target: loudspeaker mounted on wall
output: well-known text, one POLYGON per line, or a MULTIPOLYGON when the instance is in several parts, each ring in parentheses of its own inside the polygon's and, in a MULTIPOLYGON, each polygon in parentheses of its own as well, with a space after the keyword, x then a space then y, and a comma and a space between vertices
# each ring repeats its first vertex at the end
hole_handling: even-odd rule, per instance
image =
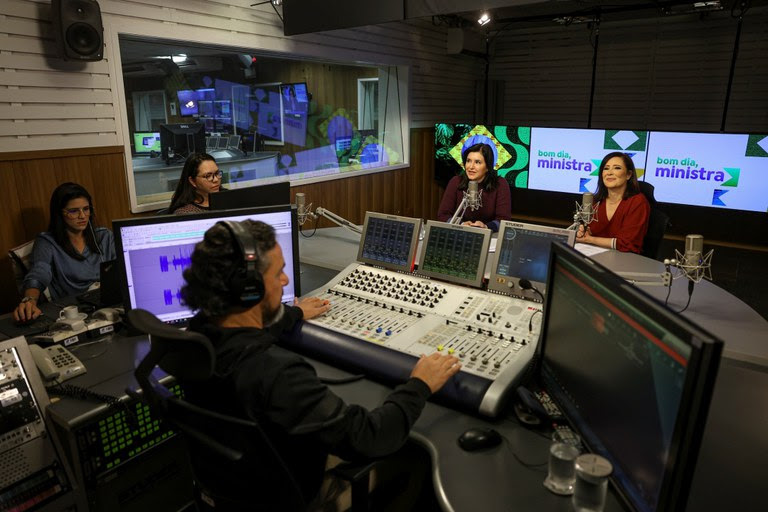
POLYGON ((103 28, 100 8, 97 0, 51 0, 51 10, 53 27, 60 56, 65 60, 80 61, 100 61, 103 57, 103 28))

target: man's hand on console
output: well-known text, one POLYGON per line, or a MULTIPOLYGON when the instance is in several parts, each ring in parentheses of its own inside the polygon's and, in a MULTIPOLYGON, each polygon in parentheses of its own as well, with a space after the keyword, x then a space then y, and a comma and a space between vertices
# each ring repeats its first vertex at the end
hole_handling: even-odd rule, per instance
POLYGON ((329 310, 331 306, 330 301, 321 299, 316 297, 312 297, 301 300, 301 301, 295 300, 294 304, 303 310, 303 316, 304 320, 312 319, 323 314, 329 310))
POLYGON ((436 392, 454 375, 460 371, 461 364, 457 358, 451 355, 442 355, 436 352, 428 356, 422 355, 416 364, 412 371, 411 376, 422 380, 430 389, 432 393, 436 392))

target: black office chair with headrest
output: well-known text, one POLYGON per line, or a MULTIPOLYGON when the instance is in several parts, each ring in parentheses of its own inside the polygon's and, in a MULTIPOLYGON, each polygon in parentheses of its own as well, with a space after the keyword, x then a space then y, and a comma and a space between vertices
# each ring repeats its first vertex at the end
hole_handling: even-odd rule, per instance
POLYGON ((662 240, 667 228, 670 223, 670 217, 664 212, 658 208, 658 203, 654 196, 654 186, 648 182, 642 181, 638 181, 640 190, 649 202, 650 208, 649 220, 647 233, 643 240, 642 255, 653 259, 657 259, 662 240))
POLYGON ((183 435, 187 443, 195 481, 195 498, 200 511, 284 510, 289 511, 306 510, 306 505, 299 486, 259 425, 255 422, 221 414, 199 407, 176 396, 154 378, 151 373, 157 366, 177 379, 180 384, 204 382, 211 378, 215 365, 215 354, 211 343, 204 335, 191 331, 183 331, 166 324, 147 311, 136 309, 128 312, 127 316, 132 326, 150 336, 151 348, 134 372, 143 394, 128 390, 129 394, 148 403, 151 410, 183 435))

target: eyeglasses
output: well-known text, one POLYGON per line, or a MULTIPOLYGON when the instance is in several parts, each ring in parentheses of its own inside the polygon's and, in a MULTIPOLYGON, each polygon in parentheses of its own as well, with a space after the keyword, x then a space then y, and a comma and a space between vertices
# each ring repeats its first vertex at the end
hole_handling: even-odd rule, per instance
POLYGON ((90 216, 94 209, 90 206, 86 206, 81 208, 69 208, 63 210, 64 214, 69 218, 73 219, 79 217, 81 213, 86 217, 90 216))
POLYGON ((219 170, 215 171, 217 172, 208 173, 203 175, 199 175, 196 177, 201 178, 202 178, 210 182, 212 182, 216 179, 220 180, 223 176, 223 172, 219 170))

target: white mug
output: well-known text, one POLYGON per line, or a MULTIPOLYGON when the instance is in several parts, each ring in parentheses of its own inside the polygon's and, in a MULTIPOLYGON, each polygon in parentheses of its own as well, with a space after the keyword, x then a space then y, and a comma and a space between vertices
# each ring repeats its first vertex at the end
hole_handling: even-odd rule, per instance
POLYGON ((75 305, 71 305, 65 307, 60 310, 59 315, 59 319, 79 319, 79 314, 78 307, 75 305))

